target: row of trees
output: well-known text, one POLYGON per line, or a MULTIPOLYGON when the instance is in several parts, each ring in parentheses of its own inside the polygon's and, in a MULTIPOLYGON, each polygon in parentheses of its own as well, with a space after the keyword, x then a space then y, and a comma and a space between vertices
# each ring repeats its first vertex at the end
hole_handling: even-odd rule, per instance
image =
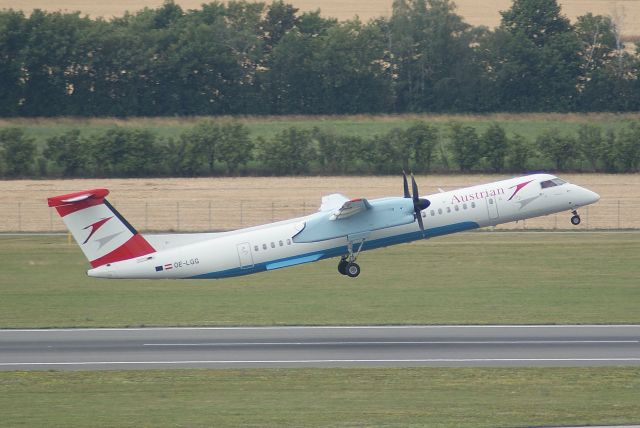
POLYGON ((563 16, 556 0, 514 0, 511 8, 503 13, 501 23, 495 30, 468 25, 456 12, 450 0, 394 0, 391 16, 363 23, 356 19, 343 22, 321 16, 319 11, 303 13, 281 0, 269 4, 240 1, 215 1, 188 12, 169 0, 163 6, 108 20, 87 18, 75 13, 33 11, 28 17, 19 11, 0 10, 0 116, 141 116, 247 114, 329 114, 398 112, 581 111, 621 111, 640 110, 639 55, 623 48, 619 25, 610 17, 587 14, 572 24, 563 16))
POLYGON ((165 139, 146 129, 113 128, 94 135, 82 135, 80 131, 73 130, 48 138, 42 151, 19 127, 0 130, 0 177, 127 177, 172 176, 203 176, 249 174, 284 175, 307 174, 396 174, 403 169, 419 173, 434 172, 466 172, 519 173, 531 170, 626 172, 638 172, 640 167, 640 123, 631 121, 617 132, 590 124, 582 125, 574 136, 556 129, 544 130, 534 141, 517 134, 510 135, 496 122, 480 132, 474 127, 454 121, 441 130, 422 121, 404 129, 397 128, 371 138, 337 134, 316 128, 311 130, 292 127, 282 131, 271 138, 252 138, 246 126, 236 123, 221 124, 208 121, 196 125, 176 138, 165 139))

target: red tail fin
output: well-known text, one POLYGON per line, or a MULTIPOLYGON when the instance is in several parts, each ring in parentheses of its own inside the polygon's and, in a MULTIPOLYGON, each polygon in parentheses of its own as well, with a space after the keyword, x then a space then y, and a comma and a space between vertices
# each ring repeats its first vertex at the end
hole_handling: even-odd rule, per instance
POLYGON ((51 207, 55 207, 85 255, 94 268, 105 264, 142 256, 155 252, 154 248, 135 230, 105 198, 110 192, 106 189, 93 189, 49 198, 47 203, 51 207))

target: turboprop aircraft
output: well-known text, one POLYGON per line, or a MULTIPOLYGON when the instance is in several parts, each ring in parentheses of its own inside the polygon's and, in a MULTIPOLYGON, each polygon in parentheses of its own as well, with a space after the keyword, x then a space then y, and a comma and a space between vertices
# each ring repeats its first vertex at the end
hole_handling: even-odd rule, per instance
POLYGON ((339 256, 338 273, 355 278, 361 273, 356 260, 362 251, 565 211, 572 212, 571 223, 577 226, 580 222, 577 208, 599 201, 600 196, 594 192, 549 174, 534 174, 420 197, 417 185, 412 173, 410 193, 407 177, 403 172, 403 196, 377 199, 351 199, 339 194, 325 196, 317 213, 303 217, 222 233, 142 235, 105 199, 110 191, 102 188, 83 191, 49 198, 48 206, 55 207, 93 267, 87 272, 89 276, 102 278, 193 279, 232 277, 288 267, 339 256))

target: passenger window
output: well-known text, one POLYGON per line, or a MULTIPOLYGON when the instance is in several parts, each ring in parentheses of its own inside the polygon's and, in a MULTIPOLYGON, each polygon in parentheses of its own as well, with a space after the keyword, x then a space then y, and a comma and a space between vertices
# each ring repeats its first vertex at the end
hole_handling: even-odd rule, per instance
POLYGON ((275 248, 275 243, 273 242, 271 242, 271 248, 275 248))
POLYGON ((472 202, 471 205, 472 208, 475 208, 476 206, 475 202, 472 202))
POLYGON ((286 240, 287 244, 287 245, 291 245, 291 240, 289 239, 286 240))
POLYGON ((255 252, 259 251, 259 246, 257 245, 254 246, 254 251, 257 251, 255 252))
POLYGON ((454 211, 459 211, 459 206, 457 205, 455 205, 454 209, 456 210, 454 211))
POLYGON ((438 214, 442 214, 442 210, 440 207, 438 210, 438 214))
POLYGON ((451 211, 451 208, 450 207, 446 207, 447 214, 448 213, 452 212, 451 211))
POLYGON ((467 209, 467 205, 465 202, 463 205, 463 209, 467 210, 465 209, 467 209))
POLYGON ((279 241, 279 246, 283 246, 284 245, 282 240, 279 241))
POLYGON ((262 246, 264 250, 267 250, 267 246, 268 245, 264 244, 262 246))
POLYGON ((435 216, 435 211, 434 210, 430 210, 430 212, 431 216, 435 216))
POLYGON ((426 212, 422 212, 422 217, 425 218, 426 216, 426 212))

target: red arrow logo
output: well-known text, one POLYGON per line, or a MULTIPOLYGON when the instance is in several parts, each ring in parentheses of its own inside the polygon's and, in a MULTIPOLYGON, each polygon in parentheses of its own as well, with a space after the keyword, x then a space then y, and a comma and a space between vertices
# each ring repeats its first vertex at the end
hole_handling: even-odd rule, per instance
POLYGON ((529 183, 535 180, 530 180, 525 182, 524 182, 511 187, 508 189, 511 189, 515 187, 515 191, 514 192, 508 200, 510 201, 519 191, 529 183))
POLYGON ((91 232, 83 243, 83 245, 86 244, 93 234, 103 225, 109 220, 114 217, 113 216, 106 218, 104 218, 82 229, 85 230, 91 227, 91 232))

